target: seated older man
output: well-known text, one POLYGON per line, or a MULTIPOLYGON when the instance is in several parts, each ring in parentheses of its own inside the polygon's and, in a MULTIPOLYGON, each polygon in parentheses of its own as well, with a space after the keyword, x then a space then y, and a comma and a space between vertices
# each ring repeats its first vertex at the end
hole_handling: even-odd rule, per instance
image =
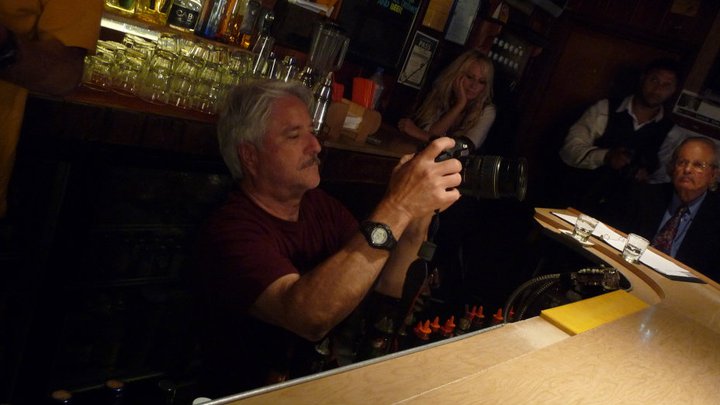
POLYGON ((647 185, 633 189, 625 199, 619 199, 612 204, 613 210, 605 215, 609 223, 628 233, 632 232, 644 236, 658 249, 714 279, 720 281, 720 208, 720 197, 717 191, 720 153, 712 140, 702 137, 691 137, 684 140, 674 151, 668 166, 671 183, 647 185))

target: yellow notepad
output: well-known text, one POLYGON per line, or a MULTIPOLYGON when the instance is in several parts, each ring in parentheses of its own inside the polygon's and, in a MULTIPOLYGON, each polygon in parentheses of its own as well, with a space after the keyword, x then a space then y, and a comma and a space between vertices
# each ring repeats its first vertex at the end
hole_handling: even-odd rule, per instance
POLYGON ((541 311, 541 317, 569 334, 574 335, 641 310, 649 306, 645 302, 623 290, 612 292, 573 303, 541 311))

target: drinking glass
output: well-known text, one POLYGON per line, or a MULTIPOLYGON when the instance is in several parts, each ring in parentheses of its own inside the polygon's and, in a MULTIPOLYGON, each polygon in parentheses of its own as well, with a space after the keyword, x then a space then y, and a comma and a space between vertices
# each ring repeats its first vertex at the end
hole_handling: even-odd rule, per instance
POLYGON ((112 81, 111 76, 111 69, 113 65, 113 56, 105 52, 99 52, 94 55, 85 57, 84 71, 82 77, 82 83, 89 88, 99 91, 107 91, 110 87, 112 81))
POLYGON ((641 236, 636 234, 632 233, 628 235, 626 243, 622 253, 623 258, 628 262, 633 263, 638 263, 641 257, 649 245, 649 241, 641 236))
POLYGON ((199 67, 195 61, 188 57, 183 57, 178 60, 169 82, 168 89, 168 98, 167 103, 178 107, 188 109, 192 107, 193 103, 192 94, 195 90, 197 86, 197 79, 199 67))
POLYGON ((222 70, 216 63, 208 63, 199 71, 196 91, 194 93, 194 109, 206 113, 211 114, 215 113, 218 102, 224 93, 223 88, 222 70))
POLYGON ((167 94, 168 84, 172 74, 173 64, 176 58, 174 54, 161 50, 156 50, 147 64, 147 69, 143 72, 138 94, 141 98, 149 102, 156 103, 163 103, 167 102, 167 94))
POLYGON ((115 59, 113 67, 111 71, 112 81, 112 90, 118 94, 130 96, 136 94, 145 60, 145 56, 142 52, 128 48, 117 53, 115 59))
POLYGON ((599 221, 585 214, 581 214, 577 217, 573 233, 573 237, 579 241, 584 243, 588 241, 590 235, 591 235, 599 221))

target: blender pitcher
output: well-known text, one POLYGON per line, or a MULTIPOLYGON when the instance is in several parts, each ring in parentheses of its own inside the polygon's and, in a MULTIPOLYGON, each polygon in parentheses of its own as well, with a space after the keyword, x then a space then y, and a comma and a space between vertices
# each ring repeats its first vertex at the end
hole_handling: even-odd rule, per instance
POLYGON ((324 22, 316 25, 314 29, 311 47, 306 69, 312 72, 313 79, 317 79, 325 77, 328 73, 337 71, 341 67, 350 42, 349 37, 345 35, 343 29, 338 25, 332 22, 324 22))

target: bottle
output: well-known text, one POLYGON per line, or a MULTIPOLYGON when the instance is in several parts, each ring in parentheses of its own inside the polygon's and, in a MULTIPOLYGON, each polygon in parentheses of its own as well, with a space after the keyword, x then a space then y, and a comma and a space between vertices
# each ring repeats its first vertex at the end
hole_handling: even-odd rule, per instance
POLYGON ((475 316, 472 321, 471 324, 471 329, 474 330, 478 330, 483 328, 485 324, 485 319, 483 306, 481 305, 475 312, 475 316))
POLYGON ((173 1, 171 0, 138 0, 136 4, 135 17, 140 20, 143 21, 158 25, 166 25, 168 15, 173 1))
POLYGON ((447 319, 447 320, 443 326, 440 329, 441 334, 442 338, 449 338, 453 336, 454 334, 454 330, 456 326, 454 322, 454 315, 447 319))
POLYGON ((108 405, 121 405, 124 403, 125 391, 125 386, 124 382, 116 379, 111 379, 106 381, 104 385, 105 391, 105 399, 104 403, 108 405))
POLYGON ((230 0, 226 7, 216 35, 216 38, 224 42, 232 44, 238 44, 240 33, 239 34, 240 28, 243 23, 247 7, 248 1, 246 0, 230 0))
POLYGON ((493 315, 492 321, 492 325, 497 325, 501 323, 503 323, 504 319, 503 315, 502 308, 498 308, 497 312, 493 315))
POLYGON ((196 25, 195 34, 202 37, 210 39, 214 39, 217 37, 225 10, 228 5, 228 0, 206 0, 204 5, 200 13, 198 24, 196 25))
POLYGON ((202 0, 174 0, 169 13, 167 21, 169 27, 185 32, 194 32, 196 27, 203 4, 202 0))
POLYGON ((174 405, 177 391, 176 385, 172 380, 164 379, 159 381, 157 385, 159 398, 158 405, 174 405))
POLYGON ((314 89, 311 110, 313 121, 313 130, 316 135, 321 135, 328 109, 332 99, 332 72, 329 72, 323 81, 317 84, 314 89))
POLYGON ((67 390, 61 389, 52 392, 49 397, 48 404, 54 404, 58 405, 62 404, 66 405, 70 405, 74 403, 72 399, 73 397, 72 393, 67 390))
POLYGON ((383 76, 384 68, 378 67, 376 71, 369 79, 375 84, 371 106, 373 110, 378 110, 379 106, 380 107, 379 103, 381 95, 384 89, 384 83, 383 76))
POLYGON ((105 0, 105 9, 112 12, 129 17, 133 16, 135 12, 135 0, 105 0))
POLYGON ((471 325, 472 327, 472 322, 475 317, 476 313, 476 307, 474 307, 470 311, 467 304, 465 306, 465 313, 458 322, 455 332, 458 335, 464 334, 470 331, 471 325))

